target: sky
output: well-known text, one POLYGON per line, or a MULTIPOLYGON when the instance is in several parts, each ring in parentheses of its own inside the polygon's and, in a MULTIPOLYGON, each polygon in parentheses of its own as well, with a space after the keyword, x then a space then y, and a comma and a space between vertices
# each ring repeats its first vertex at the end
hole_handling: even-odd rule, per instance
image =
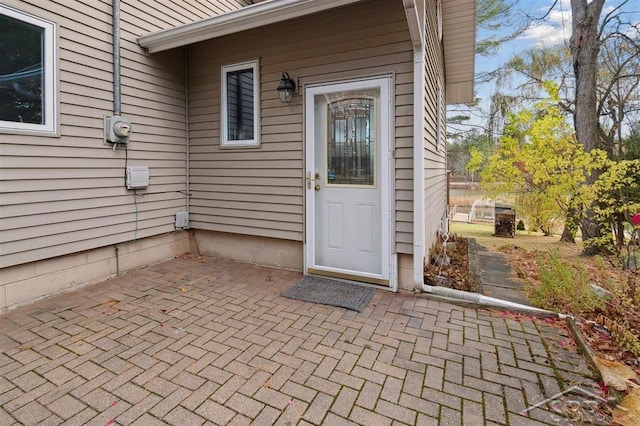
MULTIPOLYGON (((488 72, 493 70, 509 61, 516 54, 534 47, 544 45, 550 46, 568 42, 571 35, 571 11, 570 0, 559 0, 554 9, 549 12, 554 0, 514 0, 516 4, 516 11, 509 17, 513 25, 511 29, 505 29, 503 33, 508 33, 526 21, 530 21, 527 17, 541 18, 548 13, 547 17, 541 21, 535 21, 516 39, 504 44, 496 55, 489 57, 476 56, 476 73, 488 72)), ((640 29, 640 0, 629 0, 623 9, 631 18, 638 29, 629 34, 637 36, 640 29)), ((489 83, 480 85, 476 84, 476 95, 481 99, 480 106, 488 112, 489 106, 488 100, 495 89, 495 84, 489 83)), ((603 13, 604 15, 621 4, 623 0, 606 0, 603 13)), ((475 125, 483 125, 483 120, 475 116, 470 122, 475 125)), ((488 33, 479 29, 478 40, 485 38, 488 33)))

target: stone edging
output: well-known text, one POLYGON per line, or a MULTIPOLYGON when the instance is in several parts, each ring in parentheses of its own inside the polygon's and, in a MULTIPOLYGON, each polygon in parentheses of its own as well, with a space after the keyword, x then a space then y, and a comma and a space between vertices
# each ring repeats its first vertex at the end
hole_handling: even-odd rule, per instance
POLYGON ((477 289, 476 293, 484 294, 480 267, 479 265, 477 243, 475 239, 467 237, 468 263, 468 270, 469 284, 471 288, 477 289))

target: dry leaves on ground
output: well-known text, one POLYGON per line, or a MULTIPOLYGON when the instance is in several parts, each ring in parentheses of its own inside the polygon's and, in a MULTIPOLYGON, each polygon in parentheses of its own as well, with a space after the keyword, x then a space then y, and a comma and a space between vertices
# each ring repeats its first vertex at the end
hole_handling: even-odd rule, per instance
MULTIPOLYGON (((576 316, 576 323, 590 348, 597 354, 596 360, 605 385, 623 392, 631 390, 614 414, 615 421, 623 426, 640 425, 640 378, 640 355, 637 344, 640 334, 640 294, 638 289, 640 285, 640 274, 615 267, 614 262, 603 258, 568 256, 562 259, 565 266, 575 265, 586 272, 589 284, 594 284, 604 289, 608 293, 601 306, 593 311, 576 316)), ((531 252, 514 246, 502 247, 501 252, 505 253, 518 276, 530 285, 540 285, 538 259, 544 259, 549 253, 535 251, 531 252)), ((574 312, 562 312, 570 315, 574 312)))
POLYGON ((432 285, 438 285, 465 291, 477 291, 477 287, 471 282, 469 274, 468 242, 466 238, 452 236, 445 246, 441 240, 430 253, 431 262, 425 265, 424 274, 427 281, 432 285), (444 259, 448 259, 448 263, 444 259))
POLYGON ((598 367, 605 385, 610 386, 619 391, 625 391, 630 387, 637 387, 640 386, 631 381, 633 380, 637 380, 638 376, 634 370, 627 365, 620 362, 613 361, 598 357, 594 359, 598 367))
POLYGON ((640 388, 636 388, 631 391, 613 411, 613 420, 623 426, 637 426, 640 421, 640 388))

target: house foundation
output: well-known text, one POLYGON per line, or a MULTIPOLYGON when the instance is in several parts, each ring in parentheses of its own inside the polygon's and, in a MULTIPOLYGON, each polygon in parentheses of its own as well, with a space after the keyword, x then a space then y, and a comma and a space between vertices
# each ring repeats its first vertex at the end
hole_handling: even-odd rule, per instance
POLYGON ((240 262, 283 269, 299 271, 303 271, 303 243, 299 241, 293 241, 273 238, 200 230, 195 230, 192 235, 192 252, 207 256, 224 258, 240 262))
POLYGON ((99 282, 129 271, 173 258, 190 251, 189 236, 184 230, 86 251, 4 268, 1 273, 2 279, 0 283, 0 311, 19 306, 49 296, 99 282))

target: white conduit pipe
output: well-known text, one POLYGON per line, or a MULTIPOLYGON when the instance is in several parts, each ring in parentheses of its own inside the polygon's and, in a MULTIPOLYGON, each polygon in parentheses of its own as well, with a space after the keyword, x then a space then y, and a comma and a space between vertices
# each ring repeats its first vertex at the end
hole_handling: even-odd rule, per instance
POLYGON ((483 294, 469 292, 448 288, 416 283, 416 288, 423 292, 460 301, 470 302, 486 306, 510 309, 547 315, 557 317, 561 319, 571 318, 572 316, 517 303, 505 300, 482 295, 483 294))
POLYGON ((121 115, 121 54, 120 49, 121 45, 120 40, 120 0, 112 0, 112 39, 113 45, 112 49, 113 67, 113 113, 115 117, 121 115))

